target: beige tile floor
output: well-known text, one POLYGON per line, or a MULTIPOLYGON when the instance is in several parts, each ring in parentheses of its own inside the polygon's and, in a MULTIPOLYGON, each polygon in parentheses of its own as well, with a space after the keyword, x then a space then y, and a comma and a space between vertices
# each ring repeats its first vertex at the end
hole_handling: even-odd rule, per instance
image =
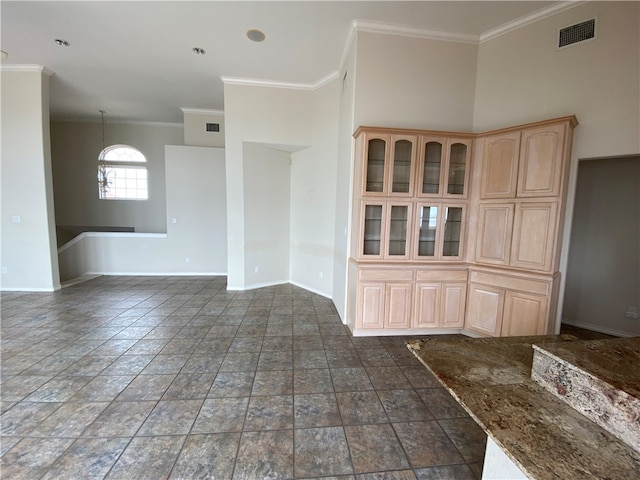
POLYGON ((163 478, 268 479, 344 478, 348 479, 480 479, 486 438, 482 431, 406 348, 402 337, 353 338, 341 323, 330 300, 291 285, 228 293, 224 277, 100 277, 53 293, 2 293, 1 364, 0 477, 8 479, 159 479, 163 478))

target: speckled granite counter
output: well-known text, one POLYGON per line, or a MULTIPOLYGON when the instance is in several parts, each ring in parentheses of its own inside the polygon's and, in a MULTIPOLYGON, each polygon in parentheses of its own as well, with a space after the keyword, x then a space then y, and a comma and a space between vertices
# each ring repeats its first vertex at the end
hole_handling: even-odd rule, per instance
POLYGON ((533 345, 534 353, 532 372, 532 379, 550 392, 636 450, 640 452, 640 337, 600 340, 568 342, 556 344, 533 345))
POLYGON ((589 478, 606 479, 640 479, 640 453, 588 419, 531 379, 531 371, 534 351, 531 344, 564 346, 576 339, 568 335, 549 336, 466 339, 443 339, 433 338, 411 342, 407 346, 441 382, 502 450, 528 477, 539 480, 555 479, 560 480, 589 478))

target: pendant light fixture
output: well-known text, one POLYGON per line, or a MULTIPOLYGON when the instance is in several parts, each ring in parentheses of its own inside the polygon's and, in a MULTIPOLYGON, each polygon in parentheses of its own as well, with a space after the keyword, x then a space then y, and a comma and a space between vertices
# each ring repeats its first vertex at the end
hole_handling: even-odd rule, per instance
POLYGON ((105 110, 99 110, 101 116, 102 138, 102 149, 99 155, 98 162, 97 180, 99 191, 99 198, 105 198, 110 186, 110 181, 108 177, 109 172, 109 168, 104 158, 106 145, 105 140, 105 110))

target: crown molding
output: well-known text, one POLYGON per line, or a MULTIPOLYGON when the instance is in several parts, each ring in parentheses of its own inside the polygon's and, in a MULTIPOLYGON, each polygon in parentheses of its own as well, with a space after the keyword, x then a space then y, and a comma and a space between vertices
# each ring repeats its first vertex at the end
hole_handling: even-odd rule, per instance
POLYGON ((224 110, 206 109, 182 107, 181 106, 181 111, 184 113, 196 114, 207 115, 224 115, 224 110))
POLYGON ((0 71, 7 72, 38 72, 42 73, 47 76, 51 76, 55 74, 55 72, 47 67, 42 65, 32 64, 5 64, 0 66, 0 71))
POLYGON ((333 71, 324 77, 320 79, 314 84, 312 86, 313 90, 315 90, 322 87, 339 78, 340 76, 338 71, 333 71))
POLYGON ((314 83, 304 83, 286 82, 269 80, 238 77, 233 77, 221 76, 221 81, 226 85, 230 84, 235 85, 254 86, 291 89, 313 91, 339 78, 339 74, 336 70, 331 72, 314 83))
MULTIPOLYGON (((104 122, 107 125, 135 125, 153 127, 170 127, 183 128, 185 124, 176 122, 164 122, 144 121, 124 120, 120 121, 116 120, 109 120, 104 122)), ((50 122, 65 123, 94 123, 98 124, 101 123, 101 119, 97 119, 82 117, 52 117, 50 122)))
POLYGON ((220 78, 224 85, 229 85, 227 84, 235 85, 256 86, 276 88, 294 89, 303 90, 313 90, 315 87, 311 84, 277 81, 273 80, 257 79, 238 77, 221 76, 220 78))
POLYGON ((356 19, 352 21, 353 30, 360 32, 374 33, 392 35, 420 38, 471 44, 479 44, 479 36, 477 35, 451 33, 447 32, 437 31, 383 22, 356 19))
POLYGON ((482 33, 479 37, 479 43, 483 43, 543 19, 586 3, 586 0, 578 0, 576 1, 570 0, 551 5, 528 15, 524 16, 482 33))

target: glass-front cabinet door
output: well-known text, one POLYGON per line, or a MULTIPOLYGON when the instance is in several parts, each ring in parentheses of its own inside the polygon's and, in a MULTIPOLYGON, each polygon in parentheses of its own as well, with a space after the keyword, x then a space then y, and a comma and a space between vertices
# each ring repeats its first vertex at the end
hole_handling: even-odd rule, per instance
POLYGON ((414 161, 417 141, 415 136, 392 135, 392 147, 391 186, 390 195, 412 196, 413 192, 414 161))
POLYGON ((365 164, 364 173, 363 195, 373 195, 386 193, 386 189, 385 180, 387 176, 390 136, 388 135, 375 135, 367 135, 365 143, 365 164))
POLYGON ((442 190, 441 186, 443 182, 442 175, 444 171, 443 167, 444 161, 444 154, 446 146, 446 139, 442 138, 421 137, 420 150, 420 160, 418 164, 418 188, 417 192, 418 196, 442 196, 442 190))
POLYGON ((438 222, 438 217, 439 207, 436 205, 420 205, 418 208, 417 219, 418 223, 417 228, 416 257, 423 259, 434 259, 437 252, 436 246, 437 242, 438 222))
POLYGON ((460 258, 462 254, 462 244, 464 220, 464 206, 446 206, 444 209, 444 230, 443 234, 442 259, 449 259, 460 258))
POLYGON ((470 167, 470 163, 471 141, 464 139, 449 139, 448 144, 446 185, 445 196, 463 198, 467 198, 468 182, 470 167))
POLYGON ((360 252, 360 256, 366 258, 382 258, 383 246, 383 241, 382 237, 383 229, 383 225, 384 203, 369 204, 363 204, 362 211, 362 234, 360 252))
POLYGON ((408 233, 410 225, 411 209, 411 204, 400 204, 390 203, 388 206, 388 225, 387 248, 385 257, 391 259, 402 259, 409 258, 410 253, 409 246, 409 237, 408 233))
POLYGON ((465 207, 461 205, 448 205, 439 203, 418 203, 415 224, 415 239, 414 260, 459 260, 462 256, 462 245, 465 221, 465 207))

